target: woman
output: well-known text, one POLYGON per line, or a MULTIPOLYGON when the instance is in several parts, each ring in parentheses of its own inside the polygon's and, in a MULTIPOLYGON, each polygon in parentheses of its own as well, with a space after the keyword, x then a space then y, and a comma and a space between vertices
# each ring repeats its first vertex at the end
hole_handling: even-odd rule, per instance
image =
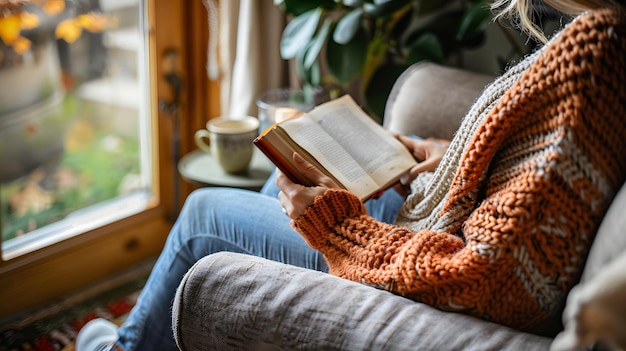
POLYGON ((608 205, 626 177, 625 143, 621 140, 626 125, 623 57, 626 46, 626 22, 622 9, 603 9, 590 12, 576 19, 542 50, 520 63, 516 68, 528 67, 516 74, 515 69, 503 77, 516 76, 509 88, 507 80, 496 82, 490 89, 506 87, 506 92, 484 116, 468 114, 445 157, 448 164, 438 168, 436 174, 420 174, 412 183, 413 190, 405 202, 396 220, 396 226, 381 223, 369 217, 359 201, 295 155, 310 178, 316 176, 318 187, 302 187, 281 174, 277 178, 280 201, 293 221, 293 226, 311 246, 323 253, 331 274, 380 287, 442 309, 460 311, 519 329, 528 330, 544 321, 557 310, 580 273, 586 252, 608 205))
MULTIPOLYGON (((626 20, 622 1, 546 0, 547 4, 567 13, 580 15, 545 46, 510 69, 487 89, 469 112, 447 150, 439 144, 399 137, 420 163, 401 182, 399 190, 411 185, 406 199, 389 190, 380 201, 363 204, 294 154, 302 169, 319 185, 312 187, 299 186, 278 172, 279 199, 240 190, 212 189, 198 191, 189 198, 133 311, 120 329, 100 320, 88 324, 78 336, 77 351, 87 350, 115 341, 104 349, 143 350, 173 349, 169 309, 178 282, 189 267, 204 255, 223 250, 244 252, 313 269, 326 270, 345 278, 377 286, 442 309, 460 311, 528 331, 556 311, 581 270, 585 254, 607 206, 626 176, 626 142, 621 138, 626 130, 625 86, 626 20)), ((531 13, 532 2, 498 0, 493 6, 504 9, 502 14, 517 16, 523 28, 536 33, 526 14, 531 13)))

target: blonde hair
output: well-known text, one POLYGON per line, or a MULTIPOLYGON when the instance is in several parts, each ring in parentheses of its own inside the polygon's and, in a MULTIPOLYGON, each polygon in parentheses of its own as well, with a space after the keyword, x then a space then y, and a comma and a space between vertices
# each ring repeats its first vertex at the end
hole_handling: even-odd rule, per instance
MULTIPOLYGON (((539 1, 535 0, 494 0, 491 5, 491 9, 496 11, 495 19, 506 18, 511 19, 513 23, 517 24, 523 31, 543 42, 547 40, 542 30, 532 20, 532 14, 534 10, 534 5, 539 1)), ((565 14, 572 15, 577 15, 589 10, 604 7, 610 7, 618 5, 618 1, 608 0, 539 0, 547 5, 565 14)))

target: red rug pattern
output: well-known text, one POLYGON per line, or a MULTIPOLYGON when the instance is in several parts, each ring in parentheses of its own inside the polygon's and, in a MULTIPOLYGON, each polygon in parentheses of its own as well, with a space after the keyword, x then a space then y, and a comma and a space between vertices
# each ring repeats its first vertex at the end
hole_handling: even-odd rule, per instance
POLYGON ((145 279, 141 279, 102 294, 77 305, 70 307, 52 315, 34 320, 29 316, 7 322, 0 329, 0 351, 63 351, 71 347, 79 330, 89 321, 96 318, 105 318, 117 324, 121 323, 134 305, 141 289, 145 283, 145 279))

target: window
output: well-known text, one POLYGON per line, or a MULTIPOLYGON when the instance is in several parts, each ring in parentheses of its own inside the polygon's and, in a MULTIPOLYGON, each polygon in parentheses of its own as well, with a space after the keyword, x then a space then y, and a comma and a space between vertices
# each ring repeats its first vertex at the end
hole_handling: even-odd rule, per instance
MULTIPOLYGON (((39 27, 22 31, 32 46, 23 58, 34 76, 28 83, 38 82, 40 88, 23 90, 37 93, 29 107, 18 106, 19 98, 7 98, 14 105, 0 114, 0 158, 5 165, 16 166, 12 174, 3 165, 0 172, 1 226, 0 297, 11 304, 0 304, 0 318, 51 300, 118 272, 159 253, 184 196, 192 190, 192 186, 181 181, 176 171, 177 157, 193 149, 192 135, 209 117, 219 115, 217 88, 205 79, 207 27, 206 13, 201 2, 141 0, 89 0, 63 1, 68 5, 62 13, 50 15, 44 10, 47 0, 33 0, 29 12, 36 13, 40 20, 39 27), (39 48, 39 37, 31 39, 32 30, 46 30, 50 36, 64 20, 75 18, 93 11, 107 20, 100 31, 83 21, 81 35, 72 43, 54 38, 39 48), (172 74, 180 76, 182 84, 179 110, 174 117, 171 109, 159 109, 159 103, 166 105, 174 100, 174 90, 166 77, 172 74), (32 122, 20 125, 20 133, 9 133, 3 117, 16 111, 32 122), (19 152, 32 152, 21 158, 33 162, 17 169, 18 162, 4 161, 20 159, 17 145, 30 142, 39 147, 21 148, 19 152), (178 156, 172 147, 174 140, 180 140, 178 156), (47 132, 57 138, 52 141, 42 137, 47 132), (50 56, 51 60, 41 60, 39 55, 50 56)), ((1 94, 10 93, 25 99, 28 94, 18 92, 25 80, 1 77, 1 94)), ((7 33, 0 30, 0 43, 7 33)))
POLYGON ((3 43, 3 84, 11 82, 12 89, 3 89, 0 99, 0 163, 7 165, 0 172, 0 203, 2 207, 2 258, 8 260, 143 211, 154 197, 151 159, 149 99, 146 69, 146 34, 143 28, 143 8, 138 0, 82 0, 68 3, 64 8, 50 7, 47 2, 27 4, 5 17, 5 21, 19 15, 23 27, 28 17, 40 24, 3 43), (30 41, 30 49, 23 52, 15 43, 20 39, 30 41))

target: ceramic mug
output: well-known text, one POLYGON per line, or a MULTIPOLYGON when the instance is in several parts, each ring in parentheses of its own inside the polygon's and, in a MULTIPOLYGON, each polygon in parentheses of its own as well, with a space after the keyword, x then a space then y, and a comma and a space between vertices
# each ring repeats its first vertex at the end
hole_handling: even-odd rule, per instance
POLYGON ((194 136, 195 142, 200 149, 209 154, 215 159, 225 172, 234 174, 246 171, 252 159, 253 153, 253 141, 258 134, 259 123, 258 118, 247 116, 240 118, 234 118, 220 117, 209 120, 206 125, 206 129, 201 129, 196 132, 194 136))

